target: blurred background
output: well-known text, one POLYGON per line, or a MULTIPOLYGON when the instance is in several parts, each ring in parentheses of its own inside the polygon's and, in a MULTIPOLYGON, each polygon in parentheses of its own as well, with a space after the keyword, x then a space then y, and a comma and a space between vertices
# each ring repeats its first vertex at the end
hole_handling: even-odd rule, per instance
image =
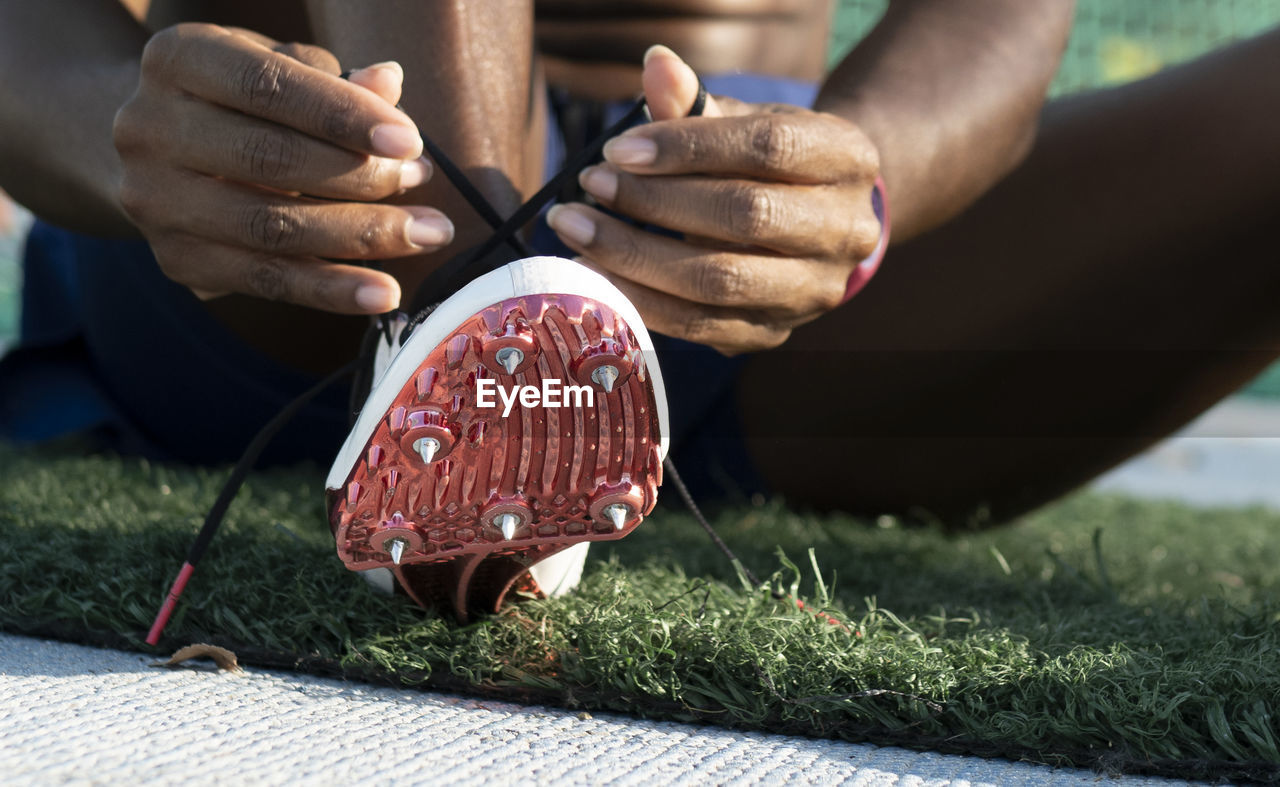
POLYGON ((0 190, 0 354, 16 338, 18 322, 18 290, 21 274, 18 262, 21 249, 21 239, 30 218, 23 210, 12 203, 4 192, 0 190))
MULTIPOLYGON (((1280 3, 1275 0, 1078 0, 1073 33, 1051 93, 1058 95, 1124 82, 1150 75, 1165 66, 1200 55, 1240 38, 1248 37, 1280 23, 1280 3)), ((840 0, 829 53, 830 62, 837 62, 882 15, 888 0, 840 0)))
MULTIPOLYGON (((1280 0, 1078 0, 1075 26, 1051 94, 1058 95, 1099 88, 1145 77, 1169 65, 1181 62, 1280 23, 1280 0)), ((1209 413, 1175 439, 1100 481, 1100 486, 1206 502, 1265 502, 1280 506, 1280 484, 1272 491, 1270 480, 1280 477, 1280 438, 1261 438, 1256 435, 1280 435, 1280 364, 1265 373, 1231 401, 1209 413)), ((15 340, 18 331, 21 239, 31 216, 0 194, 0 353, 15 340)), ((840 0, 829 53, 830 62, 837 62, 881 16, 889 0, 840 0)))

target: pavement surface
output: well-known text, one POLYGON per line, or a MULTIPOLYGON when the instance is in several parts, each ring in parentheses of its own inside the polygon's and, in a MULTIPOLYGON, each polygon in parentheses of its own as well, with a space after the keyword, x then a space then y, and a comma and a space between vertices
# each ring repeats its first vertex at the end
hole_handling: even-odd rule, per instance
POLYGON ((0 634, 0 781, 7 785, 217 782, 221 784, 432 784, 468 785, 541 784, 863 784, 868 785, 1173 784, 1162 779, 1104 779, 1091 772, 1010 762, 643 720, 624 716, 584 713, 380 687, 260 670, 237 674, 194 668, 156 668, 149 656, 0 634))

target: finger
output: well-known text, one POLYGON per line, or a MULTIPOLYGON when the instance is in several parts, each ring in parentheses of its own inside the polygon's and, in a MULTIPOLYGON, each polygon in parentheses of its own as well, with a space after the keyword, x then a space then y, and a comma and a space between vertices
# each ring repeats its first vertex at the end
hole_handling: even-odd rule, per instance
POLYGON ((352 72, 347 78, 351 83, 359 85, 373 92, 385 101, 394 106, 399 103, 401 97, 404 74, 403 69, 396 61, 387 61, 369 66, 352 72))
POLYGON ((244 37, 263 46, 291 57, 311 67, 336 75, 342 73, 338 59, 326 49, 315 45, 299 43, 281 43, 275 39, 250 29, 232 26, 227 26, 226 30, 236 35, 244 37))
POLYGON ((610 273, 658 291, 704 305, 768 311, 780 315, 799 317, 816 315, 837 305, 844 294, 844 282, 831 266, 819 262, 699 247, 685 242, 638 229, 582 204, 556 205, 547 216, 550 225, 566 244, 610 273))
POLYGON ((143 75, 162 84, 173 84, 204 99, 253 116, 269 120, 354 151, 395 158, 418 158, 422 153, 422 140, 410 118, 371 92, 331 74, 310 67, 286 55, 212 25, 189 23, 167 29, 152 37, 144 51, 142 61, 143 75))
POLYGON ((802 183, 818 183, 852 179, 873 179, 879 168, 874 146, 853 124, 823 113, 768 113, 737 117, 701 117, 655 122, 634 128, 609 141, 603 149, 605 159, 623 169, 640 174, 701 174, 748 177, 802 183))
POLYGON ((234 26, 226 26, 224 29, 228 32, 248 39, 269 48, 274 49, 285 46, 275 39, 251 29, 234 26))
MULTIPOLYGON (((662 45, 653 45, 644 54, 642 80, 646 102, 654 121, 686 117, 691 111, 699 90, 699 80, 695 72, 671 49, 662 45)), ((722 113, 716 99, 708 95, 702 117, 720 117, 722 113)))
POLYGON ((170 220, 158 214, 148 225, 280 256, 316 256, 340 259, 388 259, 437 250, 451 241, 455 230, 450 220, 437 210, 426 207, 320 201, 296 198, 204 177, 188 177, 181 192, 185 202, 199 209, 172 211, 170 220))
POLYGON ((742 101, 728 96, 720 95, 715 97, 716 104, 721 117, 732 117, 741 116, 759 113, 759 104, 755 104, 742 101))
POLYGON ((585 169, 579 179, 584 189, 604 205, 637 220, 678 231, 732 243, 756 245, 789 255, 862 259, 870 253, 879 238, 880 229, 869 209, 861 212, 850 209, 850 205, 870 205, 870 184, 853 188, 784 184, 701 176, 649 177, 620 172, 608 164, 585 169), (866 192, 865 200, 850 192, 866 192))
POLYGON ((762 321, 758 314, 749 311, 699 304, 640 285, 592 265, 589 258, 582 261, 589 267, 594 267, 616 285, 637 309, 650 330, 689 341, 707 345, 727 355, 774 348, 783 343, 790 334, 790 326, 762 321))
POLYGON ((285 257, 251 252, 193 239, 184 239, 180 241, 157 244, 157 259, 167 276, 189 287, 201 297, 234 292, 276 301, 287 302, 339 314, 379 314, 397 308, 402 294, 395 278, 379 271, 312 258, 285 257))
POLYGON ((290 43, 270 46, 269 48, 293 58, 311 67, 332 75, 340 75, 342 70, 339 61, 336 56, 326 49, 314 45, 298 43, 290 43))
POLYGON ((192 292, 199 300, 204 301, 210 300, 232 294, 230 291, 214 291, 195 288, 190 288, 192 292))
POLYGON ((274 123, 258 120, 205 102, 189 102, 179 117, 175 134, 147 135, 148 147, 161 146, 170 160, 198 172, 323 198, 369 201, 382 199, 428 181, 434 169, 427 158, 408 160, 371 156, 346 150, 274 123))

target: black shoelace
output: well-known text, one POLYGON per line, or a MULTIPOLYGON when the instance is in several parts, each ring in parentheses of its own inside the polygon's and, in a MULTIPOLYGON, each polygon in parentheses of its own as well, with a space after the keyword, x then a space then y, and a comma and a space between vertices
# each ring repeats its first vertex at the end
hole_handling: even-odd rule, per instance
MULTIPOLYGON (((617 122, 565 162, 559 172, 505 220, 442 150, 424 134, 424 147, 439 169, 475 211, 494 231, 486 242, 455 257, 432 273, 419 287, 410 304, 410 318, 400 333, 401 345, 415 327, 428 317, 436 304, 471 281, 510 262, 509 256, 495 253, 505 244, 522 259, 538 255, 517 235, 561 190, 600 154, 606 142, 640 120, 647 110, 643 97, 617 122)), ((194 570, 208 548, 229 507, 258 458, 273 438, 302 408, 328 387, 368 366, 378 340, 392 341, 392 321, 388 315, 374 317, 358 358, 340 368, 289 403, 255 435, 235 465, 192 544, 185 561, 151 627, 145 642, 155 646, 194 570)), ((669 455, 664 461, 664 469, 686 506, 715 545, 756 588, 761 585, 759 578, 744 565, 718 535, 695 502, 669 455)), ((705 107, 707 93, 700 81, 698 94, 689 115, 700 115, 705 107)), ((785 595, 772 591, 777 599, 785 595)), ((360 391, 357 384, 353 397, 360 391)))

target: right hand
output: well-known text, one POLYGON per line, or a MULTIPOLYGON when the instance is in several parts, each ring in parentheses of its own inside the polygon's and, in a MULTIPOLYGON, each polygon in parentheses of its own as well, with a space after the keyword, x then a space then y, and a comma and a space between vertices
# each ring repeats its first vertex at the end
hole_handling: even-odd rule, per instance
POLYGON ((168 28, 152 36, 143 53, 138 91, 116 114, 113 139, 124 165, 118 198, 124 211, 147 238, 164 273, 205 299, 236 292, 346 314, 376 314, 397 307, 401 289, 389 274, 324 259, 377 260, 432 252, 453 240, 453 226, 442 213, 430 207, 381 204, 376 202, 427 181, 432 171, 415 124, 396 107, 404 73, 393 63, 367 67, 342 80, 337 58, 318 46, 283 44, 251 32, 193 23, 168 28))

